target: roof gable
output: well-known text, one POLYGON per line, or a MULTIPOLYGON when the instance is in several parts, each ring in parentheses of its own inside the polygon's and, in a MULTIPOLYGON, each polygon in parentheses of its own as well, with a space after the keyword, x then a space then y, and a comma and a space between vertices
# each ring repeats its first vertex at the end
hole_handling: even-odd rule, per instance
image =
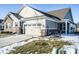
POLYGON ((15 13, 11 12, 9 12, 4 19, 3 24, 7 19, 8 18, 13 21, 18 21, 21 17, 21 16, 15 13))
POLYGON ((24 7, 23 5, 20 11, 19 10, 19 15, 20 15, 25 18, 30 17, 39 16, 43 14, 33 9, 28 6, 24 5, 24 7))
POLYGON ((69 21, 73 22, 73 19, 71 9, 69 9, 69 10, 65 16, 64 19, 69 19, 69 21))
POLYGON ((14 20, 8 15, 4 18, 3 23, 7 21, 8 19, 12 21, 14 20))

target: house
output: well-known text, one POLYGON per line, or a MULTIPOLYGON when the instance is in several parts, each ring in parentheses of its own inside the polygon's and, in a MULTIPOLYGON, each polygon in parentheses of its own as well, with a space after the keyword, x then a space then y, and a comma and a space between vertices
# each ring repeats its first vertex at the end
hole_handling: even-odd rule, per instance
POLYGON ((74 33, 76 30, 76 25, 73 20, 72 15, 71 9, 70 8, 66 8, 58 10, 46 12, 41 11, 35 8, 28 6, 23 6, 17 13, 11 12, 8 13, 3 22, 4 24, 4 31, 9 31, 15 33, 22 33, 27 35, 38 36, 42 36, 49 35, 57 33, 67 34, 74 33))
POLYGON ((4 32, 8 32, 7 31, 15 33, 19 33, 20 31, 20 20, 21 16, 16 13, 10 12, 9 12, 5 18, 3 22, 4 24, 4 32))

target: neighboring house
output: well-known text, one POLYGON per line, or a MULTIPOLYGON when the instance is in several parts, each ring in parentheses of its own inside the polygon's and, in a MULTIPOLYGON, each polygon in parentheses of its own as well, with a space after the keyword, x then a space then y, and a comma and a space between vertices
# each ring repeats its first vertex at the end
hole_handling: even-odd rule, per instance
POLYGON ((7 31, 15 33, 19 33, 20 31, 20 21, 21 15, 20 17, 17 13, 9 12, 9 15, 8 13, 3 22, 4 24, 4 31, 6 32, 7 31))
POLYGON ((3 20, 1 18, 0 20, 0 31, 4 30, 3 29, 3 22, 2 24, 3 20))
POLYGON ((76 25, 73 21, 71 10, 70 8, 66 8, 54 11, 46 12, 48 13, 44 12, 43 12, 39 10, 29 6, 23 6, 20 11, 16 13, 10 12, 5 18, 3 22, 4 24, 4 31, 9 31, 15 33, 23 33, 27 35, 40 36, 49 35, 57 33, 61 33, 66 34, 74 33, 76 30, 76 25))

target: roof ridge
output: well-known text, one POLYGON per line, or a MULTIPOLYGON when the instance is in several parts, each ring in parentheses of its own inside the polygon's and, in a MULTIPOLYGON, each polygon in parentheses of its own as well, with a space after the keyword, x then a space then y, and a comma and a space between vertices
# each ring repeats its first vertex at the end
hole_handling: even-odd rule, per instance
POLYGON ((47 12, 47 13, 53 11, 57 11, 67 9, 72 9, 70 8, 61 8, 63 9, 59 9, 48 11, 47 12))

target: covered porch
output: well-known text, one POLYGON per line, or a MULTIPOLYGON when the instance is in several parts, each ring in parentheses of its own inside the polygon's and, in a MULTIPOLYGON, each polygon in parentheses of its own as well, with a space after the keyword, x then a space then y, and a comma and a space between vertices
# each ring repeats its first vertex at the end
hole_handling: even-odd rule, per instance
POLYGON ((66 21, 67 22, 62 22, 58 23, 58 31, 62 34, 69 34, 70 32, 70 23, 66 21))

